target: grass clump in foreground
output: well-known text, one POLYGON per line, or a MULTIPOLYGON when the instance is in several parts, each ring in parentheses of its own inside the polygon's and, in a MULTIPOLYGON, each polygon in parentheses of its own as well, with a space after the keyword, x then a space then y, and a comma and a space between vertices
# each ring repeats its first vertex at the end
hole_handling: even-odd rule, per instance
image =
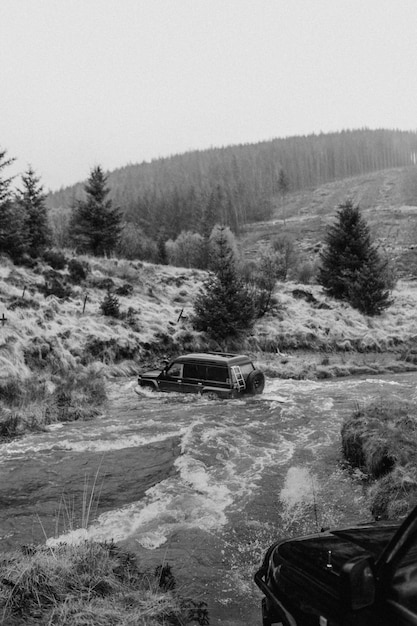
POLYGON ((357 408, 351 417, 345 421, 342 427, 342 445, 344 456, 351 465, 365 473, 371 482, 370 492, 371 512, 375 518, 394 519, 404 516, 417 504, 417 404, 403 401, 384 401, 380 400, 357 408))
POLYGON ((141 571, 135 555, 123 551, 113 542, 85 542, 77 546, 59 543, 56 547, 38 546, 25 546, 20 553, 14 552, 3 555, 0 561, 0 622, 11 625, 26 624, 44 624, 72 626, 151 626, 163 624, 174 626, 193 624, 204 626, 209 625, 208 612, 205 604, 183 597, 176 588, 176 582, 169 565, 160 566, 151 571, 141 571))

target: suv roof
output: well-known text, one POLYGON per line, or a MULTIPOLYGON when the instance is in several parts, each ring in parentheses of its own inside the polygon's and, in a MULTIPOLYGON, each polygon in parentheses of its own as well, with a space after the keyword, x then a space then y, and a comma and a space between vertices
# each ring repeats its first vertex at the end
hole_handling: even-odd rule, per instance
POLYGON ((215 352, 208 352, 204 353, 193 353, 181 356, 175 359, 176 362, 201 361, 219 364, 224 365, 230 365, 237 364, 245 362, 250 362, 250 360, 246 355, 229 353, 215 352))

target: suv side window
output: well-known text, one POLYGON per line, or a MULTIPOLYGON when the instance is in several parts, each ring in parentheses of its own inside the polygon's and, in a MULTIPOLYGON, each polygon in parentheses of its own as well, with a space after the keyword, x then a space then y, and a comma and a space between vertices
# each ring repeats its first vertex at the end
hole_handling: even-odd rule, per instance
POLYGON ((228 382, 228 378, 229 376, 227 367, 215 366, 207 366, 207 378, 209 381, 213 381, 225 383, 228 382))
POLYGON ((182 378, 182 376, 183 364, 179 363, 173 363, 169 368, 167 371, 167 375, 171 377, 182 378))
POLYGON ((194 363, 184 363, 184 378, 187 378, 201 380, 206 380, 206 366, 202 364, 194 363))
POLYGON ((241 371, 245 378, 255 369, 253 363, 249 362, 247 363, 240 364, 240 367, 241 371))

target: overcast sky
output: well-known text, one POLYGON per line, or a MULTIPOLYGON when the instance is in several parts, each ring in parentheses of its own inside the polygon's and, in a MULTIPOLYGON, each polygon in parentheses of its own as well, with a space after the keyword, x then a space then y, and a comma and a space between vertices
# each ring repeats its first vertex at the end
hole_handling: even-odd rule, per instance
POLYGON ((86 179, 92 167, 100 164, 105 170, 190 150, 289 136, 363 127, 417 129, 417 0, 0 0, 0 146, 17 159, 13 171, 22 172, 30 163, 48 190, 86 179))

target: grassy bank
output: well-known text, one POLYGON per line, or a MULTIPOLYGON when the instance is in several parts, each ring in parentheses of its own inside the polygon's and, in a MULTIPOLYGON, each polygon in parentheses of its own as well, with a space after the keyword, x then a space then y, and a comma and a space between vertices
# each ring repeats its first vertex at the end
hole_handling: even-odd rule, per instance
POLYGON ((405 515, 417 504, 417 404, 408 402, 397 402, 378 401, 359 407, 342 426, 342 445, 345 458, 359 473, 359 477, 366 482, 369 494, 371 512, 375 518, 396 519, 405 515))
POLYGON ((20 552, 3 554, 0 563, 0 622, 11 626, 23 624, 53 624, 57 626, 154 626, 162 624, 182 626, 189 624, 209 625, 208 613, 205 604, 184 596, 176 586, 175 578, 168 563, 153 570, 143 571, 134 555, 120 550, 116 544, 87 542, 78 546, 60 544, 52 548, 44 546, 24 546, 20 552))

